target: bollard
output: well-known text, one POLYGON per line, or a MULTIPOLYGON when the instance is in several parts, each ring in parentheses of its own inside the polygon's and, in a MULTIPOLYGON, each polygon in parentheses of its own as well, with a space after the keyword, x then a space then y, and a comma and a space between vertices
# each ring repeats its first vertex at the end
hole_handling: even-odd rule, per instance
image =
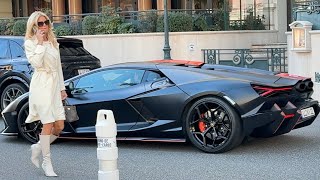
POLYGON ((113 113, 111 110, 99 110, 97 114, 97 121, 95 126, 96 128, 96 134, 98 147, 97 150, 97 157, 99 161, 99 163, 98 180, 119 180, 119 172, 117 168, 118 150, 116 142, 117 129, 113 113))

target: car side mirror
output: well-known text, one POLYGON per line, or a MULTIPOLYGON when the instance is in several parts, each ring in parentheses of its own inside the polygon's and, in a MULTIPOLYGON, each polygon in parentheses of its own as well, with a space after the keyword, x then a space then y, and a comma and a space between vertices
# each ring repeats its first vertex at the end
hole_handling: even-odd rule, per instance
POLYGON ((85 88, 76 88, 72 90, 71 93, 73 95, 80 95, 84 94, 88 92, 85 88))
POLYGON ((74 84, 71 80, 71 83, 70 81, 67 87, 68 89, 69 90, 71 91, 74 90, 74 84))

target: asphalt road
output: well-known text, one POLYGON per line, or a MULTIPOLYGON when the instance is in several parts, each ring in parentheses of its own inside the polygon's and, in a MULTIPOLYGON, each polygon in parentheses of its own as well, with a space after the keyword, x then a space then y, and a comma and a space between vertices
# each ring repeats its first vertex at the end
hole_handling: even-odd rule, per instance
MULTIPOLYGON (((266 179, 278 180, 282 179, 293 180, 320 180, 320 117, 310 126, 301 129, 295 130, 288 134, 268 139, 252 139, 233 150, 222 154, 206 154, 185 143, 160 143, 138 142, 118 142, 119 153, 118 166, 120 173, 120 179, 127 180, 207 180, 216 179, 223 180, 240 179, 246 180, 257 179, 261 180, 266 179)), ((60 176, 57 178, 46 178, 41 169, 37 169, 31 164, 30 159, 29 143, 19 138, 13 137, 0 136, 0 158, 1 162, 0 175, 0 180, 23 180, 52 179, 63 179, 86 180, 97 179, 98 169, 98 161, 96 155, 97 144, 95 140, 60 140, 51 146, 52 152, 53 163, 56 173, 60 176)), ((0 129, 3 129, 3 123, 0 119, 0 129)))

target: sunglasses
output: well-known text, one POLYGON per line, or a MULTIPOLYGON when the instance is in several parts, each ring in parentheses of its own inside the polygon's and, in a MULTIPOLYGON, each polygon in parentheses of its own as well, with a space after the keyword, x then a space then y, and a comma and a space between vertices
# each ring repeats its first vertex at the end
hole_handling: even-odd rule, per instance
POLYGON ((38 27, 43 27, 41 26, 47 25, 48 27, 49 23, 49 20, 48 20, 41 22, 37 22, 38 27))

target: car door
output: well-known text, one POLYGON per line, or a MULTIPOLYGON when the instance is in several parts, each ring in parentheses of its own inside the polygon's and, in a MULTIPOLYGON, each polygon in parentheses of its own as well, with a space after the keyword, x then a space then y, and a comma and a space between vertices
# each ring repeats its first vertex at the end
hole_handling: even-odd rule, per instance
POLYGON ((166 77, 162 73, 153 71, 146 71, 145 75, 144 82, 146 93, 142 94, 137 97, 133 97, 130 99, 138 99, 142 107, 141 108, 140 115, 136 125, 131 128, 130 136, 136 136, 142 134, 145 136, 155 136, 154 131, 151 129, 168 123, 172 123, 177 126, 181 126, 181 124, 175 120, 180 120, 181 114, 181 110, 183 107, 184 103, 189 96, 181 90, 172 82, 166 77))
POLYGON ((86 133, 95 132, 95 128, 97 112, 101 109, 112 110, 117 124, 118 132, 127 131, 135 124, 138 118, 138 111, 128 102, 127 98, 145 92, 145 87, 141 82, 145 71, 138 69, 104 69, 106 70, 96 71, 84 76, 77 80, 74 90, 72 91, 73 97, 68 98, 68 103, 76 106, 80 120, 72 124, 72 125, 76 132, 81 133, 86 133))

